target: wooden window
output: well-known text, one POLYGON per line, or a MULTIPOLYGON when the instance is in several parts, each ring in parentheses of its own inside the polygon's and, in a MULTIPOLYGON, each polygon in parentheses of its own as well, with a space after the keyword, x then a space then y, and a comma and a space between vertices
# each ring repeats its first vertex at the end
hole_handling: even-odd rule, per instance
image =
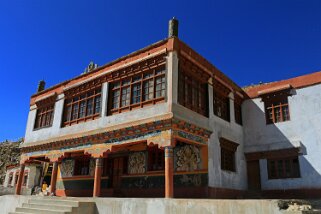
POLYGON ((165 71, 165 64, 157 67, 143 72, 139 74, 116 81, 112 82, 109 92, 110 98, 109 102, 110 104, 108 110, 109 115, 120 113, 124 111, 129 111, 136 108, 140 108, 144 106, 144 105, 155 104, 165 99, 166 86, 165 71))
POLYGON ((290 120, 289 106, 288 103, 288 96, 285 92, 281 93, 266 95, 263 99, 265 106, 266 121, 268 125, 269 124, 287 121, 290 120))
POLYGON ((208 91, 207 82, 204 82, 200 80, 196 77, 192 73, 187 72, 182 68, 180 68, 178 78, 178 100, 179 104, 184 106, 185 107, 205 116, 208 117, 208 91))
POLYGON ((217 81, 214 81, 213 90, 213 103, 214 115, 215 115, 227 121, 230 121, 230 101, 229 96, 230 90, 224 86, 224 85, 217 81))
POLYGON ((235 153, 239 144, 236 143, 228 140, 224 138, 220 138, 221 156, 221 169, 235 172, 236 171, 235 160, 235 153))
POLYGON ((233 97, 235 97, 234 102, 234 108, 235 122, 240 125, 242 125, 242 110, 241 106, 242 102, 242 99, 236 95, 233 97))
POLYGON ((289 157, 291 158, 273 159, 269 159, 267 160, 268 168, 268 178, 271 179, 293 178, 297 178, 301 176, 300 175, 299 162, 298 157, 289 157))
POLYGON ((97 119, 100 115, 101 109, 101 86, 98 86, 95 88, 70 97, 66 98, 65 102, 64 111, 63 122, 63 126, 67 126, 75 124, 89 120, 97 119))
POLYGON ((54 104, 50 104, 48 105, 42 106, 37 109, 35 125, 34 128, 37 129, 45 127, 49 127, 52 126, 54 114, 54 104))
POLYGON ((148 147, 148 171, 151 171, 164 170, 165 164, 164 150, 159 149, 157 145, 156 146, 148 147))
POLYGON ((78 156, 80 157, 76 157, 75 160, 74 175, 89 175, 90 159, 90 157, 88 156, 78 156))

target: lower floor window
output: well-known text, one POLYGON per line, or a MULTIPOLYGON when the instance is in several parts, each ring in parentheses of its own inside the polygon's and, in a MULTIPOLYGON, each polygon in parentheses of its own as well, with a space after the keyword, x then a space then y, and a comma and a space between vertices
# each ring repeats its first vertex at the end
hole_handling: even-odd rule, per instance
POLYGON ((221 154, 221 168, 222 170, 226 170, 234 172, 236 172, 235 159, 235 155, 237 148, 239 144, 236 143, 231 141, 224 138, 220 138, 221 154))
POLYGON ((165 166, 164 157, 164 150, 159 149, 157 145, 156 146, 148 147, 148 171, 151 171, 164 170, 165 166))
POLYGON ((299 162, 298 157, 290 157, 292 158, 272 159, 268 159, 268 178, 271 179, 290 178, 296 178, 300 177, 300 175, 299 162))
POLYGON ((83 158, 79 158, 75 159, 75 162, 74 175, 89 175, 90 158, 88 157, 81 157, 83 158))
POLYGON ((226 148, 221 148, 221 169, 235 172, 235 152, 230 150, 224 149, 226 148))

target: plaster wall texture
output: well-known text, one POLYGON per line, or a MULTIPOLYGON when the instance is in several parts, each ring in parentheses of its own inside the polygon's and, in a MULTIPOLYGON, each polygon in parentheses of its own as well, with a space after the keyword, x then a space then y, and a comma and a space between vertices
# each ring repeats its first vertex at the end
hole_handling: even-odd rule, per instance
MULTIPOLYGON (((20 167, 18 165, 17 167, 9 169, 6 171, 6 175, 5 180, 3 186, 6 187, 11 186, 15 186, 16 182, 16 178, 17 176, 15 175, 19 175, 19 171, 18 173, 20 167), (13 176, 13 178, 10 184, 9 181, 9 176, 12 172, 13 176)), ((29 172, 31 171, 29 166, 26 166, 25 168, 25 172, 31 173, 29 172)), ((27 186, 28 186, 30 178, 29 177, 28 175, 27 186)))
POLYGON ((234 114, 234 98, 232 94, 230 96, 230 123, 214 115, 213 106, 213 90, 212 86, 209 86, 209 116, 208 118, 178 104, 173 104, 173 113, 175 117, 189 122, 212 131, 213 132, 208 143, 208 162, 209 186, 212 187, 245 190, 247 187, 247 182, 246 163, 243 148, 243 128, 239 124, 235 123, 234 114), (236 172, 232 172, 224 170, 221 170, 221 158, 220 154, 221 152, 219 138, 223 137, 234 142, 239 144, 235 156, 236 172))
POLYGON ((208 200, 204 199, 200 200, 196 199, 144 199, 133 198, 121 199, 112 198, 111 200, 107 199, 99 198, 94 198, 97 206, 98 213, 103 213, 107 214, 120 213, 136 213, 147 214, 151 213, 156 214, 193 214, 198 213, 207 214, 222 213, 220 214, 245 213, 268 213, 272 214, 281 213, 278 208, 277 201, 271 200, 247 200, 243 201, 239 200, 208 200))
MULTIPOLYGON (((32 188, 36 185, 38 185, 39 181, 40 169, 35 165, 30 165, 25 167, 25 172, 28 172, 27 184, 22 188, 27 188, 31 189, 32 188)), ((7 169, 5 180, 3 184, 4 187, 8 187, 15 186, 16 182, 16 175, 20 174, 19 173, 19 168, 20 168, 19 166, 8 170, 7 169), (13 178, 11 183, 9 185, 9 176, 12 172, 13 174, 13 178)))
POLYGON ((321 164, 320 160, 321 148, 321 84, 312 86, 293 90, 293 95, 288 97, 290 113, 290 121, 273 124, 266 124, 264 109, 264 103, 258 98, 250 100, 246 100, 243 104, 243 108, 245 152, 265 151, 282 149, 295 147, 300 148, 300 152, 299 161, 301 177, 290 179, 278 179, 268 180, 267 169, 267 160, 260 160, 260 168, 262 189, 282 189, 305 188, 321 188, 321 164))
MULTIPOLYGON (((96 202, 96 214, 125 214, 132 213, 151 214, 149 213, 158 214, 192 214, 197 213, 212 214, 216 213, 220 214, 249 213, 272 214, 279 214, 284 213, 279 209, 277 200, 229 200, 187 199, 166 199, 158 198, 154 199, 146 198, 91 198, 63 198, 61 199, 79 201, 80 203, 89 202, 96 202)), ((15 208, 20 206, 24 203, 27 203, 29 199, 42 199, 34 196, 20 196, 6 195, 4 196, 0 196, 0 205, 2 213, 14 212, 15 208)), ((50 200, 48 197, 43 200, 50 200)))

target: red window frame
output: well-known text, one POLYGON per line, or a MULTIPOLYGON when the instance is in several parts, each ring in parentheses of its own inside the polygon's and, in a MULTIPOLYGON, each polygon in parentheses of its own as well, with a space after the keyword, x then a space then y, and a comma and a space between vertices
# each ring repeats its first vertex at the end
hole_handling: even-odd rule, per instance
POLYGON ((155 104, 161 102, 165 100, 166 92, 166 68, 164 64, 153 68, 151 68, 138 74, 115 81, 111 82, 109 92, 109 98, 108 115, 118 114, 119 113, 132 110, 137 108, 141 108, 146 105, 150 105, 155 104))
POLYGON ((46 127, 48 127, 52 126, 54 115, 54 104, 47 104, 49 105, 42 106, 38 108, 37 107, 36 118, 34 128, 34 129, 38 129, 46 127))
POLYGON ((79 123, 89 121, 87 120, 92 120, 96 119, 100 117, 101 111, 101 105, 102 101, 101 97, 101 85, 96 86, 96 87, 71 96, 72 97, 67 97, 65 101, 64 107, 63 126, 68 126, 79 123))
POLYGON ((288 100, 288 96, 290 95, 289 90, 285 90, 279 92, 268 94, 262 96, 262 99, 264 102, 265 111, 266 121, 267 124, 271 124, 281 122, 289 121, 290 119, 290 112, 288 100))
POLYGON ((234 108, 235 122, 240 125, 242 125, 242 99, 236 95, 234 95, 235 99, 234 100, 234 108))

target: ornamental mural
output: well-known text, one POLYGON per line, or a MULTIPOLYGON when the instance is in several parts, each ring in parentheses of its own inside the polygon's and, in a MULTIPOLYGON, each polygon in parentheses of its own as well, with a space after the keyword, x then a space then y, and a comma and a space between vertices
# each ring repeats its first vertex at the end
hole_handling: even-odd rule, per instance
POLYGON ((180 146, 175 148, 176 152, 176 171, 193 171, 199 169, 199 165, 201 161, 200 154, 200 150, 197 146, 193 145, 183 145, 185 146, 180 146))
POLYGON ((130 154, 129 153, 128 164, 128 173, 131 174, 136 174, 145 173, 146 165, 146 160, 145 153, 143 152, 135 152, 130 154))
POLYGON ((60 169, 61 175, 62 178, 67 177, 71 177, 73 176, 74 168, 74 160, 72 159, 64 159, 60 165, 60 169))

